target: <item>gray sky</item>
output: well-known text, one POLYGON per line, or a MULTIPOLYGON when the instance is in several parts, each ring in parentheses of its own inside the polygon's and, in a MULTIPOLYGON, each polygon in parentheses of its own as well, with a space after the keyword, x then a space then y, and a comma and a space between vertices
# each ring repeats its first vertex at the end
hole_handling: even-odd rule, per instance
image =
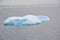
POLYGON ((26 5, 37 4, 58 4, 58 0, 0 0, 0 5, 26 5))

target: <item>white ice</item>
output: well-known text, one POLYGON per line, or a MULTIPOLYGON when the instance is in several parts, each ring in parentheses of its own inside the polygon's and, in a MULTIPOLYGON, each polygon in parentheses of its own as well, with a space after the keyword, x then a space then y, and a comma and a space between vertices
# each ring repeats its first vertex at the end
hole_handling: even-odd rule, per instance
POLYGON ((9 26, 10 25, 17 26, 26 25, 30 25, 35 24, 33 25, 39 24, 43 22, 46 22, 50 20, 49 17, 45 16, 41 16, 29 15, 25 15, 27 16, 19 17, 14 16, 12 17, 8 17, 4 22, 4 24, 9 26))

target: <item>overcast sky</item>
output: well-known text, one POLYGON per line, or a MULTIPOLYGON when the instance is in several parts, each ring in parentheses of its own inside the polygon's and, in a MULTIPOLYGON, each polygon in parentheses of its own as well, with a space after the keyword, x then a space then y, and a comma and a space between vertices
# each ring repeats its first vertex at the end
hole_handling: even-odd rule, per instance
POLYGON ((0 5, 26 5, 37 4, 58 4, 58 0, 0 0, 0 5))

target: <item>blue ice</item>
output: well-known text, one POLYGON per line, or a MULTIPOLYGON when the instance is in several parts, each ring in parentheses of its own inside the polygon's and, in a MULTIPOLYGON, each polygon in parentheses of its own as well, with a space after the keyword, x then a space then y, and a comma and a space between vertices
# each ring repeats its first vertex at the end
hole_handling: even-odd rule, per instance
POLYGON ((42 21, 40 22, 46 22, 50 20, 49 17, 45 16, 37 16, 40 18, 38 19, 42 21))
POLYGON ((28 15, 29 16, 19 17, 12 17, 14 18, 10 17, 8 18, 4 21, 4 25, 7 26, 28 26, 37 25, 42 23, 47 22, 50 20, 49 17, 45 16, 40 16, 28 15))

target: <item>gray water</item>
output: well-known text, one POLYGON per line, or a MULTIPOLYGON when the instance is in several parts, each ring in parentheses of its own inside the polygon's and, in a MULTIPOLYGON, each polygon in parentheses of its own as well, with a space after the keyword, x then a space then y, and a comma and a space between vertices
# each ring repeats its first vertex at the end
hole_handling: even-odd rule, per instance
POLYGON ((20 5, 22 6, 16 6, 18 7, 12 6, 13 7, 7 6, 0 6, 0 25, 1 23, 0 28, 0 40, 60 40, 60 6, 55 6, 51 7, 50 5, 50 7, 48 6, 42 7, 38 5, 39 6, 26 6, 20 5), (19 26, 21 27, 14 26, 8 27, 10 26, 5 26, 4 27, 3 22, 7 17, 14 16, 19 16, 30 15, 28 14, 35 15, 45 15, 49 17, 50 17, 50 21, 46 23, 43 23, 39 25, 29 26, 19 26))

